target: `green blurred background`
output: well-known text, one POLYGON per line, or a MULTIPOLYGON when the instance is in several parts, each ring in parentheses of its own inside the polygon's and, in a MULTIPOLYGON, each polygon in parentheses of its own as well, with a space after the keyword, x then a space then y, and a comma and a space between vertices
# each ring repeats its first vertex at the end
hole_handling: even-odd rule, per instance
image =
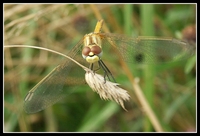
MULTIPOLYGON (((28 91, 52 70, 56 66, 62 62, 64 58, 58 55, 45 51, 28 48, 6 48, 4 51, 4 132, 22 132, 26 131, 33 132, 48 132, 52 131, 65 132, 155 132, 154 128, 146 115, 144 110, 135 94, 131 84, 123 70, 122 70, 118 61, 112 59, 111 54, 105 54, 106 62, 111 69, 113 74, 118 82, 127 90, 131 96, 131 100, 125 103, 128 112, 124 111, 121 107, 114 102, 101 100, 99 96, 95 93, 86 85, 81 86, 80 88, 54 105, 36 114, 26 114, 23 109, 23 100, 28 91)), ((196 4, 178 4, 174 5, 170 4, 103 4, 92 5, 88 4, 4 4, 4 45, 30 45, 49 48, 60 52, 66 54, 84 35, 93 31, 97 20, 104 19, 104 27, 106 26, 111 33, 115 33, 124 34, 128 36, 153 36, 170 37, 187 40, 192 44, 195 44, 196 38, 196 4)), ((156 115, 164 131, 171 132, 196 131, 196 57, 194 56, 186 60, 178 62, 152 66, 128 64, 130 69, 135 77, 139 77, 140 81, 140 85, 148 101, 156 115)))

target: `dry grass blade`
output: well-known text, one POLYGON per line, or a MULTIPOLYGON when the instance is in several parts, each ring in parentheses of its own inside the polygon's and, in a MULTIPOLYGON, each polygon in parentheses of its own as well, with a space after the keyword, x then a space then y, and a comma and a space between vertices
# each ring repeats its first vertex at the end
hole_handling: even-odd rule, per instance
POLYGON ((86 72, 85 77, 86 81, 90 87, 91 87, 93 91, 97 92, 100 96, 100 98, 107 100, 108 99, 116 101, 117 103, 121 105, 123 109, 127 111, 125 108, 123 100, 124 101, 128 101, 130 97, 130 96, 127 92, 127 91, 123 89, 118 86, 119 85, 118 83, 114 83, 109 81, 105 81, 105 78, 101 75, 98 74, 94 72, 90 69, 82 65, 78 62, 68 56, 56 51, 50 49, 39 47, 27 45, 5 45, 4 48, 13 47, 25 47, 39 49, 48 51, 54 53, 58 54, 67 58, 68 59, 69 59, 75 63, 79 66, 83 68, 86 72))
POLYGON ((129 99, 130 97, 126 90, 123 89, 118 86, 119 85, 118 83, 114 83, 109 81, 105 81, 105 78, 89 69, 90 70, 86 70, 85 78, 87 83, 92 89, 93 91, 97 92, 100 96, 101 99, 105 99, 106 100, 108 99, 116 101, 117 103, 121 105, 123 109, 127 111, 125 108, 123 100, 124 101, 130 100, 129 99))

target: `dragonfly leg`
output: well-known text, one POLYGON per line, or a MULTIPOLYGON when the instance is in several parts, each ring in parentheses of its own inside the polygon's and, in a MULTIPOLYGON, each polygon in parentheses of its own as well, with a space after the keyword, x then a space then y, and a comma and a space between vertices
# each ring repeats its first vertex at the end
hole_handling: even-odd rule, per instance
POLYGON ((101 67, 99 65, 97 69, 94 69, 94 63, 90 63, 90 64, 89 68, 95 72, 99 70, 101 67))
POLYGON ((111 82, 110 76, 112 78, 115 83, 116 81, 113 76, 109 69, 107 67, 102 60, 99 60, 98 62, 99 66, 103 69, 104 73, 104 79, 106 83, 106 75, 111 82))
POLYGON ((94 67, 94 63, 91 63, 90 68, 92 70, 95 72, 99 70, 101 67, 99 63, 98 64, 98 68, 96 69, 94 69, 93 65, 94 67), (92 68, 91 66, 92 64, 92 68))

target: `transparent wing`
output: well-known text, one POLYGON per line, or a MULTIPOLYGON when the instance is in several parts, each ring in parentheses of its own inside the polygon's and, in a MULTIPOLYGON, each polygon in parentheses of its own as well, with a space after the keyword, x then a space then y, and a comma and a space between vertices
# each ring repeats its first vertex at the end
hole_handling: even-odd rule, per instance
MULTIPOLYGON (((59 65, 55 68, 44 78, 35 86, 32 88, 26 96, 24 102, 24 110, 28 113, 33 113, 38 112, 55 103, 62 98, 73 91, 76 87, 76 84, 80 84, 85 82, 84 79, 84 70, 81 68, 76 64, 68 59, 63 63, 64 64, 59 65), (62 88, 65 86, 65 89, 62 88)), ((80 51, 82 47, 82 41, 75 46, 69 54, 69 56, 75 59, 80 59, 80 51)))
POLYGON ((102 49, 106 46, 110 46, 110 45, 116 49, 121 55, 124 61, 133 63, 152 64, 156 64, 168 62, 172 62, 181 60, 186 59, 192 56, 195 52, 195 47, 188 44, 188 43, 178 40, 170 38, 166 38, 146 37, 141 37, 131 38, 120 35, 114 34, 103 33, 101 34, 100 34, 103 40, 102 41, 102 49))
MULTIPOLYGON (((166 38, 141 37, 133 38, 129 38, 125 36, 113 34, 99 33, 102 39, 102 49, 110 47, 117 50, 120 54, 124 61, 134 63, 153 64, 157 64, 167 62, 172 62, 185 59, 191 57, 195 52, 195 47, 189 45, 185 42, 174 39, 166 38)), ((84 83, 84 70, 78 66, 73 62, 67 59, 64 63, 58 66, 31 90, 29 92, 25 98, 24 108, 27 113, 34 113, 42 110, 51 105, 55 103, 60 99, 71 92, 76 87, 75 84, 84 83), (63 88, 65 84, 66 89, 63 88), (69 86, 72 84, 74 86, 69 86)), ((83 42, 83 38, 71 51, 68 56, 73 58, 79 62, 83 60, 82 64, 86 61, 82 58, 81 51, 83 42)), ((115 54, 110 54, 111 57, 115 54)))

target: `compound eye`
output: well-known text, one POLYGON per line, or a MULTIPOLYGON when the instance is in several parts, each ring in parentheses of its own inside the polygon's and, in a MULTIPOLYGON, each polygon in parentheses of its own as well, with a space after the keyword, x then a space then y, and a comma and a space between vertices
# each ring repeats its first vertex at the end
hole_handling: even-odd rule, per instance
POLYGON ((88 47, 84 47, 82 51, 82 54, 86 56, 88 56, 91 51, 92 50, 88 47))
POLYGON ((101 49, 99 46, 95 45, 96 46, 92 46, 91 51, 92 52, 97 55, 101 53, 102 50, 101 49))

